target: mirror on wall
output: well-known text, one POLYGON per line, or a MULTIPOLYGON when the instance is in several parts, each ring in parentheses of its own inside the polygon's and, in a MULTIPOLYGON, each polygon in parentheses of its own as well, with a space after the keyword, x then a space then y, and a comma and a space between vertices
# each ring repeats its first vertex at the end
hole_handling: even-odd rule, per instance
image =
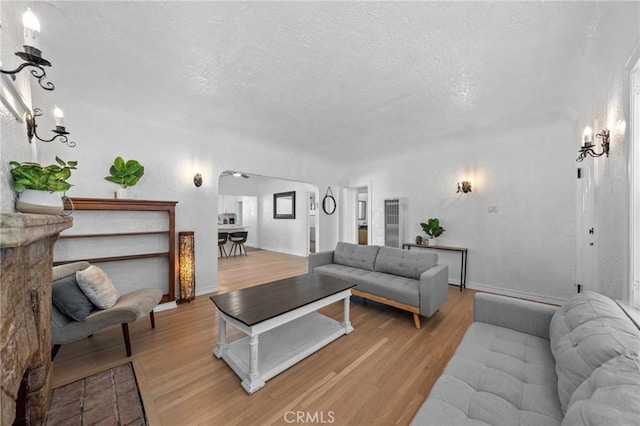
POLYGON ((273 198, 273 219, 295 219, 295 191, 290 191, 292 192, 274 193, 273 198))
POLYGON ((359 201, 358 202, 358 220, 366 220, 366 201, 361 200, 359 201))

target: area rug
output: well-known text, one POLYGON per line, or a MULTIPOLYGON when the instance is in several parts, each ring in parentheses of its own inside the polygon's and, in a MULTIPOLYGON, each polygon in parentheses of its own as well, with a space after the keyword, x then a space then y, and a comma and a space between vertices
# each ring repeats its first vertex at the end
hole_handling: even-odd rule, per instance
POLYGON ((91 425, 146 426, 148 423, 132 364, 130 362, 54 389, 46 426, 65 425, 91 425))

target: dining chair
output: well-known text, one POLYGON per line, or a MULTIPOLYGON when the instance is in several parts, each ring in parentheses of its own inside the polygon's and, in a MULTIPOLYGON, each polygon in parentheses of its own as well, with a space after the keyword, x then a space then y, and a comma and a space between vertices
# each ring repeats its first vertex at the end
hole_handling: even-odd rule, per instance
POLYGON ((244 249, 244 255, 247 256, 246 249, 244 245, 247 241, 248 231, 243 231, 239 232, 234 232, 229 234, 229 241, 233 243, 230 252, 236 257, 236 251, 239 249, 241 256, 244 249))
POLYGON ((228 257, 228 255, 226 251, 225 245, 229 240, 229 233, 225 232, 219 232, 218 235, 218 239, 219 257, 228 257))

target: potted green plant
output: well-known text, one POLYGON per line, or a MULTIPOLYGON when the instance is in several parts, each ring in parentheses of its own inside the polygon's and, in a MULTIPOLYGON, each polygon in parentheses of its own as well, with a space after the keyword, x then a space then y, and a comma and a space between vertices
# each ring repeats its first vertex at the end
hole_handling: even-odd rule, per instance
POLYGON ((56 214, 62 212, 64 208, 60 193, 66 192, 72 185, 67 181, 71 175, 71 170, 77 169, 77 161, 70 161, 66 162, 56 156, 56 164, 45 166, 35 162, 22 162, 10 161, 12 177, 14 181, 14 190, 20 194, 15 206, 17 210, 24 213, 56 214))
POLYGON ((130 160, 126 161, 121 157, 119 156, 115 158, 114 162, 109 171, 110 175, 105 177, 106 180, 117 184, 121 187, 119 191, 120 198, 124 198, 123 196, 127 188, 131 187, 137 184, 139 180, 144 174, 144 167, 136 160, 130 160))
POLYGON ((428 244, 431 245, 436 245, 436 238, 440 236, 446 230, 440 225, 439 218, 429 218, 426 223, 422 223, 420 224, 423 230, 429 237, 428 244))

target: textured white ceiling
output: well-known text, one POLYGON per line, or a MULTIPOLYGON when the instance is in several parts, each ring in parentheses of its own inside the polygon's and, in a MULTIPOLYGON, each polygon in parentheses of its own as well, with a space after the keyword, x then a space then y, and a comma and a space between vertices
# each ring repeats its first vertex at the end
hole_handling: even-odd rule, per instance
MULTIPOLYGON (((423 145, 448 135, 465 137, 479 129, 493 130, 556 112, 565 113, 579 95, 581 78, 588 78, 588 64, 598 52, 598 35, 606 26, 619 24, 610 20, 610 3, 580 2, 278 2, 85 2, 47 2, 31 5, 43 22, 43 43, 58 68, 58 87, 72 85, 74 94, 115 107, 119 103, 132 112, 205 129, 219 128, 262 138, 284 147, 344 158, 356 158, 365 153, 381 155, 402 146, 423 145)), ((637 6, 629 3, 625 7, 637 12, 637 6)))

